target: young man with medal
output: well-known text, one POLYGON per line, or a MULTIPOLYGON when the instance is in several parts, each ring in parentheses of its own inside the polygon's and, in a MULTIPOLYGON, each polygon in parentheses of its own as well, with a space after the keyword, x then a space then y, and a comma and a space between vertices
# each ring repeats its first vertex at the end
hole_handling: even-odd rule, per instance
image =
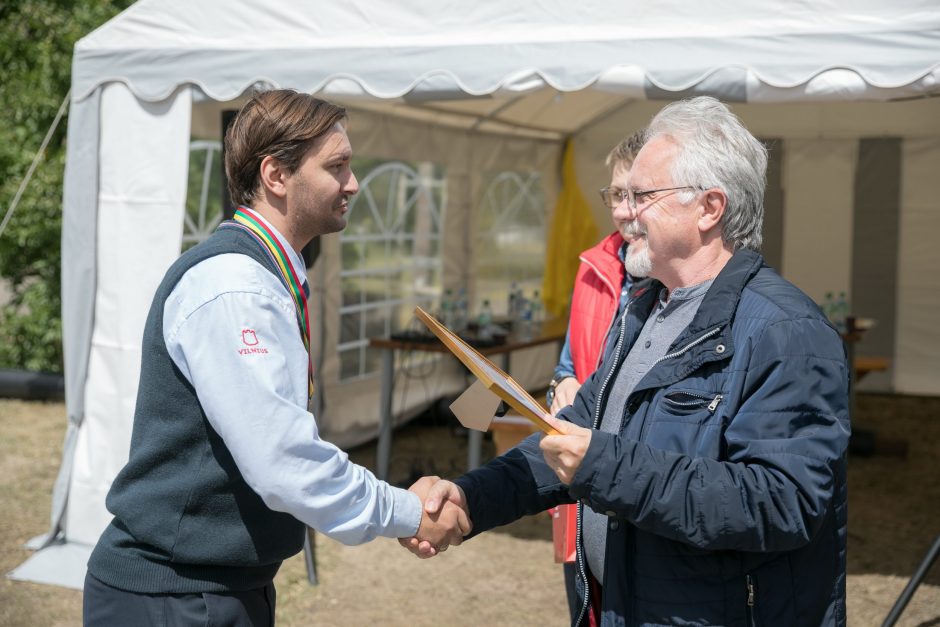
POLYGON ((289 89, 258 93, 242 108, 226 135, 226 169, 232 198, 239 206, 233 220, 224 222, 208 240, 186 252, 173 264, 157 289, 144 331, 141 372, 129 459, 108 493, 107 506, 114 517, 93 551, 85 584, 85 625, 209 624, 273 625, 275 605, 273 579, 282 561, 302 550, 306 525, 345 544, 359 544, 377 537, 424 536, 437 552, 459 542, 470 529, 466 515, 456 506, 431 520, 420 505, 431 481, 418 482, 410 491, 395 488, 349 460, 344 452, 320 438, 315 417, 307 410, 313 378, 309 347, 308 285, 300 250, 316 236, 344 229, 349 199, 359 188, 350 166, 352 154, 344 108, 289 89))

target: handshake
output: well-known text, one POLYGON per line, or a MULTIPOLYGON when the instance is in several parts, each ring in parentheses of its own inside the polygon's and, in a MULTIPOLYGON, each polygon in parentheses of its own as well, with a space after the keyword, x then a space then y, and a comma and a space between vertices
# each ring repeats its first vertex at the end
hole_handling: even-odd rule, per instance
MULTIPOLYGON (((425 476, 414 483, 409 490, 417 494, 423 504, 422 518, 417 534, 410 538, 400 538, 399 543, 420 558, 428 558, 446 550, 450 545, 459 545, 472 529, 467 499, 462 489, 454 483, 435 476, 425 476)), ((549 416, 546 420, 558 433, 542 437, 539 443, 546 464, 552 469, 563 484, 569 485, 580 466, 590 444, 592 431, 549 416)))
POLYGON ((425 476, 414 483, 409 490, 417 494, 423 504, 422 518, 416 536, 409 538, 400 538, 399 543, 418 557, 424 559, 435 556, 452 545, 459 545, 472 528, 465 496, 460 487, 453 483, 436 476, 425 476))

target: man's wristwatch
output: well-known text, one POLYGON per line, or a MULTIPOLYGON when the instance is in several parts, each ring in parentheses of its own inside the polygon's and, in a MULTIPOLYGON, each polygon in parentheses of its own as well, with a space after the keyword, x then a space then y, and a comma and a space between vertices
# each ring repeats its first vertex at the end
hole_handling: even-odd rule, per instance
POLYGON ((546 396, 547 402, 550 408, 553 403, 557 386, 564 380, 570 378, 570 375, 557 378, 553 378, 550 383, 546 396))

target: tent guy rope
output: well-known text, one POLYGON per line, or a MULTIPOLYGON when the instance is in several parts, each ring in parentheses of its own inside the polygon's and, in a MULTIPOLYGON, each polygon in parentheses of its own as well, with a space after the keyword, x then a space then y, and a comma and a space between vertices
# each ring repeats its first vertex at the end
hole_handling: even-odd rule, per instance
POLYGON ((21 182, 12 202, 5 215, 3 220, 0 224, 0 235, 1 237, 16 208, 50 140, 66 110, 69 101, 71 89, 66 94, 51 125, 46 134, 25 176, 21 182))

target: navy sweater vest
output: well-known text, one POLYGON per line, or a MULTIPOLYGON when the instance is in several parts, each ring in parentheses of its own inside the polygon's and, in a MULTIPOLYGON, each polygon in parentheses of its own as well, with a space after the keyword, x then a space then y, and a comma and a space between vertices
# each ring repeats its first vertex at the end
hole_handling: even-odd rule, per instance
POLYGON ((171 266, 155 294, 143 335, 141 373, 128 463, 117 476, 105 501, 114 518, 102 535, 89 561, 89 572, 100 581, 117 588, 142 593, 190 593, 249 590, 270 583, 284 559, 302 550, 305 526, 290 515, 271 510, 245 482, 224 443, 207 420, 194 390, 171 360, 163 338, 164 302, 187 269, 217 254, 238 253, 247 255, 281 278, 269 257, 247 233, 235 228, 221 228, 203 243, 187 251, 171 266))

